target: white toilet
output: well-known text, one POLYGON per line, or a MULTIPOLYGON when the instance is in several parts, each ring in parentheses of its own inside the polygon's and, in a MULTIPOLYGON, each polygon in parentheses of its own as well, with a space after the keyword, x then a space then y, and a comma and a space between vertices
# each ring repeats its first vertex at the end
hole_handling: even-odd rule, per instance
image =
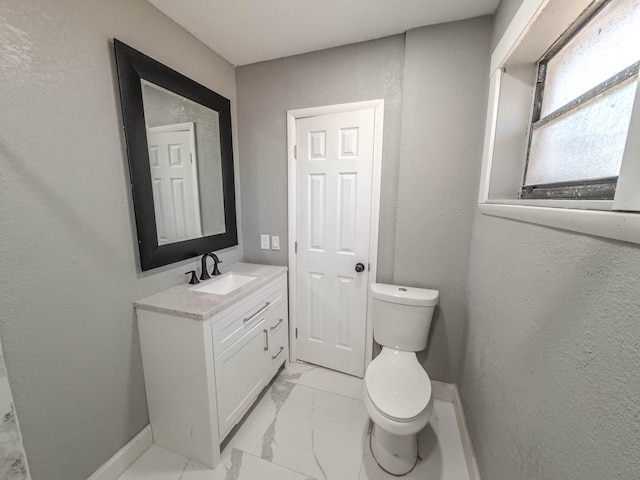
POLYGON ((369 441, 372 454, 381 468, 394 475, 403 475, 413 470, 418 460, 418 448, 417 435, 428 423, 433 407, 430 380, 414 353, 425 349, 434 310, 439 298, 439 292, 434 290, 379 284, 372 284, 372 294, 373 337, 382 347, 382 352, 368 365, 364 378, 364 401, 366 409, 373 422, 373 427, 369 441))

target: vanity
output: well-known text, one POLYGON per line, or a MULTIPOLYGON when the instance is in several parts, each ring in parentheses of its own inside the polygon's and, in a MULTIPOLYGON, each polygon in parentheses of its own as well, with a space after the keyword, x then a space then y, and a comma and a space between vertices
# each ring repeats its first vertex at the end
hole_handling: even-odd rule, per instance
POLYGON ((287 361, 289 332, 286 267, 239 263, 228 267, 228 272, 195 285, 186 284, 177 286, 135 302, 139 331, 150 422, 153 431, 154 443, 213 468, 220 462, 220 444, 256 400, 259 394, 287 361))

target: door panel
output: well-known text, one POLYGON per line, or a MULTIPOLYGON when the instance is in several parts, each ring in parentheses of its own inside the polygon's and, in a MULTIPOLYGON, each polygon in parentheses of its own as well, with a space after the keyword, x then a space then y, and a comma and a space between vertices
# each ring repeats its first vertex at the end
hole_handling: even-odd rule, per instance
POLYGON ((298 346, 300 359, 360 377, 364 374, 368 271, 357 273, 354 266, 359 262, 368 266, 373 162, 374 110, 356 111, 297 119, 297 238, 298 346))
POLYGON ((218 418, 220 439, 224 437, 253 402, 267 382, 267 368, 271 366, 266 364, 266 337, 265 320, 262 320, 248 333, 215 360, 215 367, 216 387, 218 406, 218 418))

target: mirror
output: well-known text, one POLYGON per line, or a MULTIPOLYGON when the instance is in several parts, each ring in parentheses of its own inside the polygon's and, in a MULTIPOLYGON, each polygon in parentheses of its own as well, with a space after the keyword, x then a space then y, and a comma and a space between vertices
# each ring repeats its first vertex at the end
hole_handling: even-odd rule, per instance
POLYGON ((143 271, 237 244, 230 108, 229 100, 124 44, 114 39, 127 149, 130 169, 141 266, 143 271))

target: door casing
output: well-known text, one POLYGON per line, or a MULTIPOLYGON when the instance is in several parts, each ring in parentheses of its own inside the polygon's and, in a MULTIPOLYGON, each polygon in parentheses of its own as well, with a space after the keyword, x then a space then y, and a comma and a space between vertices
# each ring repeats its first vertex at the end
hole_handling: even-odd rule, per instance
POLYGON ((295 147, 297 140, 297 119, 301 118, 370 109, 374 109, 374 134, 371 208, 370 229, 369 264, 370 268, 368 279, 365 351, 365 370, 373 357, 373 328, 371 314, 371 306, 370 285, 376 282, 377 274, 377 265, 380 201, 383 133, 384 107, 384 99, 306 108, 287 111, 287 146, 288 168, 288 269, 290 348, 290 361, 295 362, 297 358, 297 351, 296 332, 298 319, 297 312, 297 288, 296 284, 297 272, 297 259, 295 249, 297 226, 297 174, 295 152, 295 147))

